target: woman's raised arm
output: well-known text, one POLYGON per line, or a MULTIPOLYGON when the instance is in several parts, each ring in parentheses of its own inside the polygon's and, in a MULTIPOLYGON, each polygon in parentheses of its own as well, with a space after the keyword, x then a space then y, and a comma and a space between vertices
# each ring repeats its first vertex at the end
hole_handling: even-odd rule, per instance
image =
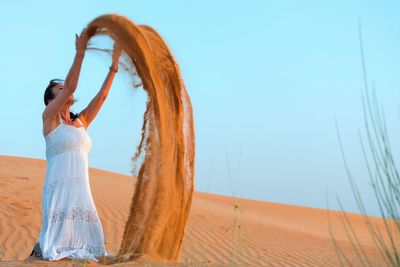
POLYGON ((108 94, 114 78, 115 74, 118 70, 119 57, 120 57, 122 50, 119 45, 115 44, 114 47, 114 51, 112 57, 112 63, 109 71, 104 81, 100 90, 84 110, 82 110, 78 116, 80 117, 84 124, 85 128, 87 128, 97 115, 106 98, 108 94))
POLYGON ((43 118, 48 117, 55 117, 62 107, 67 101, 69 97, 73 94, 76 89, 83 60, 88 41, 89 39, 86 32, 86 29, 84 29, 80 36, 76 35, 76 54, 73 63, 65 80, 64 84, 64 88, 61 92, 56 99, 52 100, 46 107, 43 113, 43 118))

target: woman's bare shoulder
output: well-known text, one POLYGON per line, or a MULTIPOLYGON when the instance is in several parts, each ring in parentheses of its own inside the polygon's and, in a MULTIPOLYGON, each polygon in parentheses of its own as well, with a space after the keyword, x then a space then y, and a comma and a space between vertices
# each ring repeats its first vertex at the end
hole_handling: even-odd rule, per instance
POLYGON ((42 130, 44 136, 45 136, 50 132, 56 127, 57 127, 57 123, 56 119, 49 115, 45 113, 45 110, 42 115, 42 130))

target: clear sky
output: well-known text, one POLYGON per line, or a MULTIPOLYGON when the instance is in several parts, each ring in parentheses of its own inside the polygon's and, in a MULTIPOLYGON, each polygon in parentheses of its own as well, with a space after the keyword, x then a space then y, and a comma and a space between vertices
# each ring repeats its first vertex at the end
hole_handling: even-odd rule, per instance
MULTIPOLYGON (((364 45, 369 83, 375 82, 379 99, 385 110, 394 149, 399 157, 400 108, 400 1, 340 1, 62 1, 2 1, 0 5, 1 41, 0 118, 2 125, 0 136, 0 154, 39 158, 45 159, 45 144, 42 131, 43 92, 51 78, 65 78, 72 63, 75 51, 75 33, 79 33, 93 18, 106 13, 117 13, 127 16, 137 23, 150 25, 158 31, 170 47, 181 69, 183 78, 193 104, 196 135, 196 161, 195 190, 262 200, 315 207, 326 208, 328 197, 332 208, 337 208, 336 195, 340 197, 346 210, 358 211, 344 167, 335 130, 335 117, 338 122, 350 167, 371 213, 377 213, 377 207, 368 183, 358 133, 364 131, 361 96, 363 81, 358 32, 358 19, 362 24, 364 45)), ((89 158, 89 166, 126 174, 130 174, 130 159, 139 141, 146 95, 142 90, 131 91, 125 75, 120 71, 116 77, 108 98, 89 130, 93 145, 89 158)), ((71 110, 77 112, 84 108, 99 89, 107 73, 110 59, 99 54, 87 53, 75 97, 78 101, 71 110)))

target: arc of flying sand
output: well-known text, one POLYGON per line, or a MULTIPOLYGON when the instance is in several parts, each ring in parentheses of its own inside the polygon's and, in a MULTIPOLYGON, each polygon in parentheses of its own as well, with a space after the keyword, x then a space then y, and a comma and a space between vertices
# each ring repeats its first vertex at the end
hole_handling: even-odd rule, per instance
POLYGON ((96 18, 88 24, 87 29, 89 37, 97 35, 107 35, 119 43, 135 67, 143 83, 143 88, 147 91, 148 99, 143 122, 141 140, 132 159, 136 166, 133 172, 137 177, 137 183, 130 207, 130 212, 125 227, 121 245, 115 261, 133 260, 141 256, 149 259, 174 261, 178 259, 193 195, 194 173, 195 140, 192 109, 191 102, 181 77, 179 67, 167 45, 159 34, 153 29, 146 25, 138 25, 123 16, 115 14, 107 14, 96 18))

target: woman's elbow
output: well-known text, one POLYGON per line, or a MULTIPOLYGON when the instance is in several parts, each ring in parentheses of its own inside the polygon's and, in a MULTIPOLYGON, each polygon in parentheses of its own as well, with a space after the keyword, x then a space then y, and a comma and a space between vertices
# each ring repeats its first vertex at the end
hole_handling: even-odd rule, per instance
POLYGON ((65 82, 64 85, 65 92, 69 94, 73 94, 76 89, 77 86, 74 84, 70 84, 72 83, 65 82))

